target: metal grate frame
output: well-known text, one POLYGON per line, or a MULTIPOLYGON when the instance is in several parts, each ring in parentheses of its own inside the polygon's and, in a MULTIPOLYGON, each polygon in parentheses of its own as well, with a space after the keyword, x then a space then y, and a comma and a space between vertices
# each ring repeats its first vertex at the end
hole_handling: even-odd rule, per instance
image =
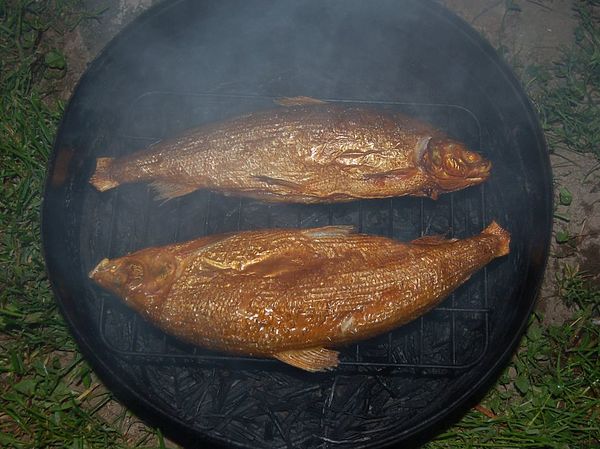
MULTIPOLYGON (((480 231, 487 224, 485 187, 481 185, 459 192, 445 195, 436 202, 426 199, 396 198, 323 206, 294 206, 266 205, 256 201, 240 198, 226 198, 207 192, 196 193, 193 202, 185 198, 173 200, 168 212, 177 216, 174 242, 203 235, 262 227, 296 226, 300 228, 338 224, 353 224, 358 232, 375 233, 405 240, 432 233, 444 233, 451 237, 464 237, 480 231), (191 205, 201 210, 201 223, 195 223, 191 231, 182 231, 184 210, 191 205), (402 229, 398 230, 394 219, 409 210, 412 227, 401 223, 402 229), (439 221, 448 223, 445 229, 435 225, 439 221), (228 229, 220 229, 226 220, 228 229), (261 224, 254 223, 259 216, 261 224)), ((488 304, 487 269, 483 269, 435 310, 413 322, 383 336, 341 349, 340 368, 356 372, 360 368, 395 369, 401 368, 463 370, 477 364, 488 350, 490 308, 488 304), (457 356, 466 353, 466 358, 457 356)), ((209 351, 180 342, 156 329, 107 293, 95 292, 101 302, 98 323, 99 335, 109 351, 131 360, 149 360, 171 363, 182 361, 242 362, 249 365, 275 363, 271 360, 226 355, 209 351)), ((121 138, 124 147, 143 146, 179 129, 187 128, 207 115, 214 117, 215 111, 226 110, 234 103, 241 103, 244 110, 270 103, 274 99, 265 97, 159 92, 150 92, 139 97, 132 105, 121 138), (174 119, 155 135, 139 126, 139 117, 145 118, 140 122, 161 123, 174 119), (167 106, 156 109, 156 102, 167 106), (150 118, 157 111, 163 116, 150 118), (175 107, 180 112, 173 114, 175 107)), ((387 102, 368 102, 344 100, 329 100, 339 102, 369 104, 407 112, 430 121, 448 133, 464 140, 473 148, 485 153, 479 123, 473 114, 459 106, 387 102)), ((113 257, 123 254, 113 254, 114 240, 113 230, 118 219, 120 195, 128 195, 121 189, 112 190, 112 217, 106 253, 113 257)), ((148 219, 140 230, 140 247, 157 244, 153 242, 143 244, 151 239, 148 219)), ((149 210, 153 201, 151 191, 146 187, 146 200, 141 213, 147 217, 156 211, 149 210)))

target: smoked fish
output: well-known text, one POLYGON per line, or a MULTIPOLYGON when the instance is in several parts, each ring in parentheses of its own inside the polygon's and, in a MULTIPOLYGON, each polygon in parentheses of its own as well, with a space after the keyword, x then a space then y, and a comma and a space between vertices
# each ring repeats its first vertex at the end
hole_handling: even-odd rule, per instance
POLYGON ((332 348, 378 335, 411 321, 434 307, 488 262, 509 252, 510 234, 493 221, 481 234, 460 240, 429 236, 405 243, 382 237, 354 233, 352 227, 332 226, 319 228, 259 230, 209 236, 186 242, 144 249, 119 258, 101 260, 89 275, 96 283, 123 299, 125 303, 164 331, 191 343, 210 349, 245 355, 274 358, 307 371, 318 371, 332 368, 338 365, 338 353, 332 348))
POLYGON ((116 158, 98 157, 95 171, 89 182, 99 190, 105 191, 126 183, 149 182, 156 191, 158 199, 169 199, 185 195, 198 189, 207 189, 229 195, 244 196, 271 202, 326 203, 409 195, 436 198, 441 193, 459 190, 485 181, 490 173, 491 163, 431 126, 404 115, 371 108, 328 104, 297 104, 291 101, 288 106, 257 112, 192 129, 183 134, 159 142, 149 148, 116 158))

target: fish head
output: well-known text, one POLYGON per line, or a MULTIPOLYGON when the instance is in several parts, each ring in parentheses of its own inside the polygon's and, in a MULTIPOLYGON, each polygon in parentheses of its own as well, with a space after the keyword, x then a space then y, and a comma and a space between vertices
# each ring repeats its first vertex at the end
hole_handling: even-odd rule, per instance
POLYGON ((439 191, 449 192, 458 190, 484 182, 489 176, 491 168, 491 163, 480 155, 467 149, 465 145, 452 139, 435 137, 429 139, 422 149, 420 157, 420 165, 432 178, 439 191))
POLYGON ((123 299, 132 307, 137 310, 144 309, 165 298, 174 282, 177 270, 177 261, 172 254, 154 249, 150 249, 115 259, 110 260, 106 258, 100 261, 94 269, 89 273, 89 277, 102 287, 123 299))

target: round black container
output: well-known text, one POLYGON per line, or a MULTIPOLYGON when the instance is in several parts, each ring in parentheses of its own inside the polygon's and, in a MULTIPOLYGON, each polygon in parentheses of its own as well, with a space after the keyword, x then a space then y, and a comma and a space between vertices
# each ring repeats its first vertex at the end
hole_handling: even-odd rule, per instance
POLYGON ((427 438, 485 390, 516 347, 530 313, 546 261, 551 225, 551 175, 546 149, 534 112, 516 79, 491 48, 463 22, 433 3, 421 1, 296 0, 284 1, 207 0, 166 2, 148 11, 120 34, 88 68, 67 108, 50 163, 43 208, 43 237, 48 273, 62 311, 81 348, 100 376, 134 411, 188 447, 215 445, 255 448, 320 447, 376 447, 427 438), (342 365, 328 374, 308 374, 271 360, 255 360, 214 353, 178 342, 137 317, 116 298, 91 283, 86 274, 102 258, 119 256, 136 249, 240 229, 291 226, 307 227, 331 224, 353 224, 362 232, 409 240, 424 234, 444 234, 461 238, 480 232, 493 219, 512 233, 511 255, 494 261, 428 315, 387 335, 342 350, 342 365), (96 158, 129 153, 191 126, 273 106, 273 98, 300 95, 398 110, 426 119, 492 160, 493 173, 488 183, 434 200, 399 198, 332 205, 273 205, 201 191, 162 204, 154 200, 147 184, 127 185, 101 194, 88 183, 96 158))

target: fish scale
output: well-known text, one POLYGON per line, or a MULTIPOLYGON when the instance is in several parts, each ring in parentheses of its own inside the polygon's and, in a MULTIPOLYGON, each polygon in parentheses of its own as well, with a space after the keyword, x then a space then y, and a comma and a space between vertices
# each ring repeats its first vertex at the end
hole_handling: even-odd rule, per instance
POLYGON ((290 106, 256 112, 216 123, 202 125, 187 132, 117 158, 98 158, 96 164, 96 170, 89 182, 99 190, 104 191, 126 183, 147 182, 157 191, 159 199, 172 199, 200 189, 207 189, 230 195, 239 195, 274 202, 323 203, 351 201, 360 198, 381 198, 407 195, 437 198, 439 194, 458 190, 483 182, 489 175, 491 163, 430 125, 387 110, 356 106, 352 107, 329 104, 305 104, 301 102, 290 106))
POLYGON ((348 226, 307 229, 278 229, 241 232, 201 238, 193 241, 142 250, 113 260, 102 260, 90 274, 91 278, 120 297, 131 307, 163 330, 182 339, 208 348, 241 354, 275 358, 311 372, 337 366, 337 353, 332 347, 354 342, 383 333, 414 319, 434 307, 475 272, 493 259, 509 253, 509 233, 494 222, 478 235, 460 240, 428 236, 406 244, 383 237, 355 234, 348 226))

